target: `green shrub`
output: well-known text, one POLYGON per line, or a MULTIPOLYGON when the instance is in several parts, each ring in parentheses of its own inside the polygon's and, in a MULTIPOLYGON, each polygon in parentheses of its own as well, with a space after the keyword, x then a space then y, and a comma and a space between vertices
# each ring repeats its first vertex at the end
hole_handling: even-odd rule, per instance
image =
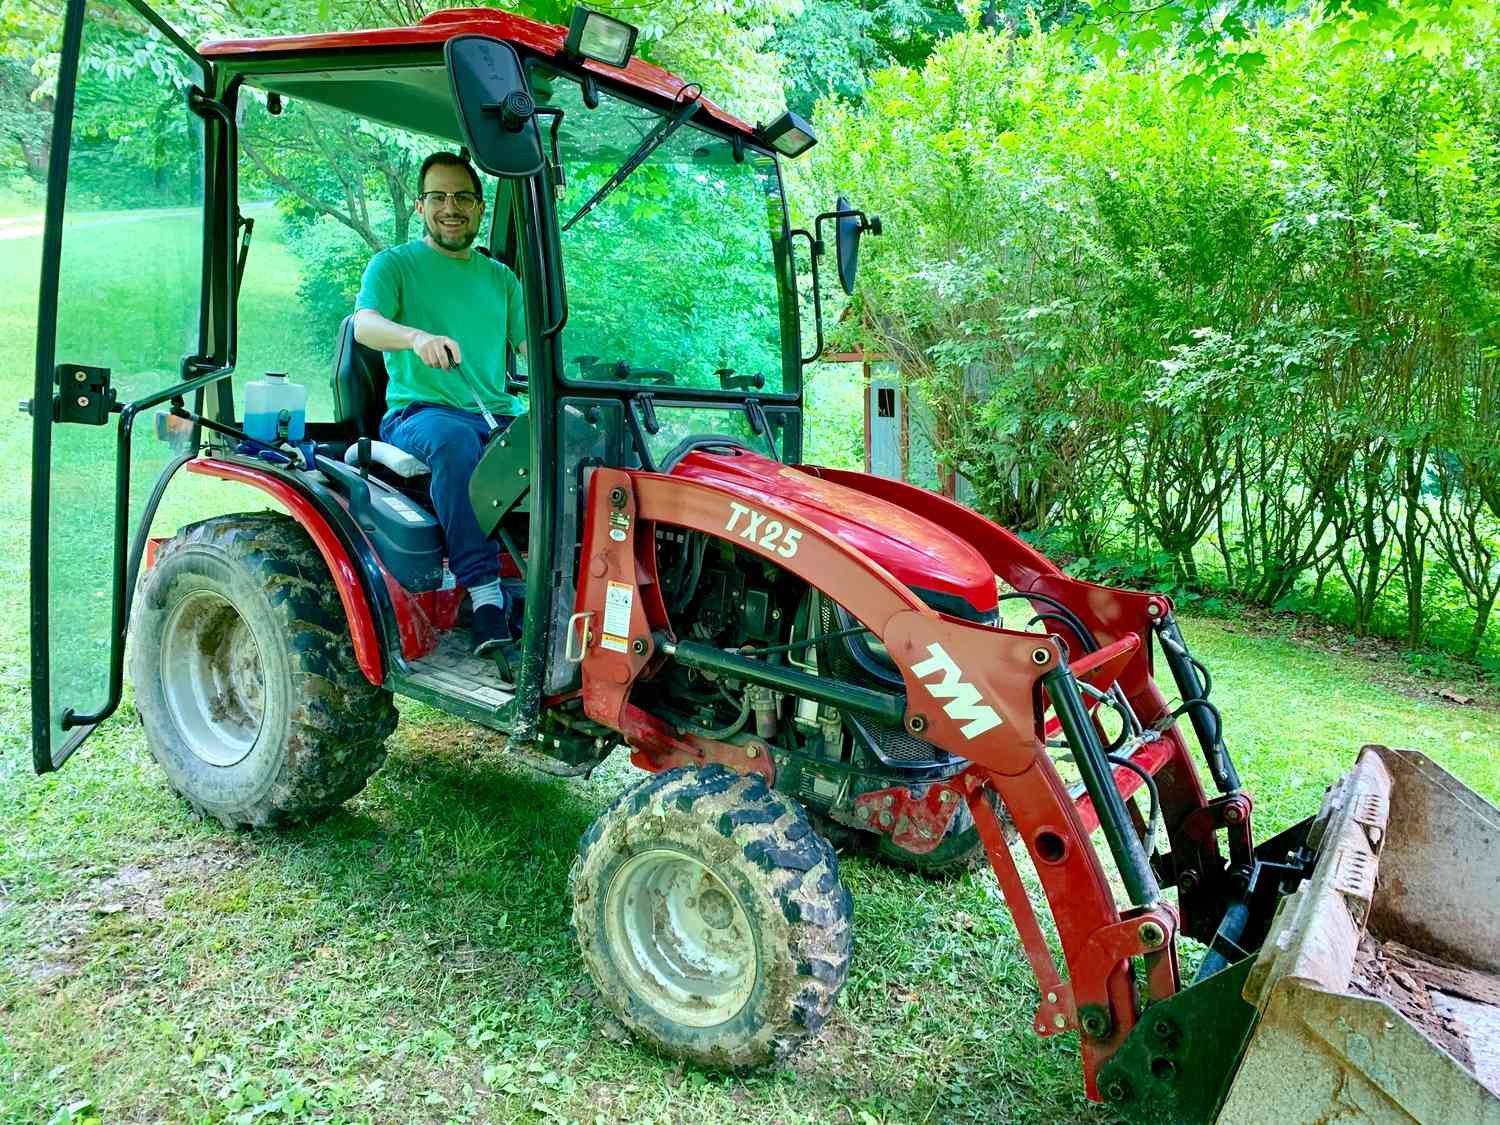
POLYGON ((889 235, 866 249, 854 322, 868 347, 899 356, 910 389, 930 404, 946 462, 970 479, 982 510, 1094 564, 1111 558, 1181 589, 1226 591, 1268 606, 1298 600, 1347 619, 1354 633, 1383 632, 1479 652, 1500 581, 1500 368, 1500 36, 1491 10, 1457 13, 1442 39, 1330 49, 1326 29, 1309 17, 1258 31, 1247 46, 1265 61, 1228 90, 1205 97, 1180 55, 1091 60, 1066 36, 1038 29, 1016 38, 973 30, 940 43, 920 73, 896 68, 876 75, 861 106, 821 105, 822 141, 806 174, 824 196, 841 190, 881 211, 889 235))

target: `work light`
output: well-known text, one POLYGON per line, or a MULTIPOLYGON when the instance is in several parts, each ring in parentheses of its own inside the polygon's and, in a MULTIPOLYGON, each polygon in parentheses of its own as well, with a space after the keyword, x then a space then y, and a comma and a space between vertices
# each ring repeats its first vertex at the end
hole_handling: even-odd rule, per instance
POLYGON ((564 50, 567 55, 576 58, 582 57, 615 67, 624 67, 631 57, 638 32, 636 27, 582 7, 576 7, 573 11, 564 50))
POLYGON ((766 141, 780 153, 790 158, 799 156, 818 142, 809 124, 794 112, 787 111, 769 125, 762 128, 761 132, 766 141))

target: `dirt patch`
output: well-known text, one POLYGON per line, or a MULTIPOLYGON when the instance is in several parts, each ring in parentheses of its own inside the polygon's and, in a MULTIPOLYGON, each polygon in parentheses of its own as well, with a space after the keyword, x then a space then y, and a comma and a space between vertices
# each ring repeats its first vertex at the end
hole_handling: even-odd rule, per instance
POLYGON ((28 966, 26 976, 45 991, 55 979, 68 977, 76 973, 78 966, 70 961, 56 961, 44 958, 28 966))
POLYGON ((1485 1067, 1479 1067, 1476 1055, 1489 1056, 1487 1045, 1500 1013, 1500 978, 1434 958, 1396 942, 1380 942, 1366 935, 1360 945, 1351 982, 1354 992, 1388 1002, 1444 1051, 1500 1094, 1487 1057, 1485 1067))
POLYGON ((193 854, 146 859, 92 879, 76 894, 43 909, 35 928, 37 940, 29 954, 12 963, 20 978, 31 981, 43 995, 63 985, 83 968, 88 959, 86 948, 93 929, 116 916, 155 922, 169 915, 165 900, 169 893, 182 887, 212 885, 227 871, 245 864, 250 854, 232 843, 214 840, 204 842, 202 849, 193 854))
POLYGON ((1441 678, 1420 675, 1408 669, 1403 645, 1387 637, 1353 637, 1346 628, 1294 613, 1280 613, 1262 608, 1236 605, 1234 618, 1204 617, 1226 632, 1240 635, 1288 640, 1323 653, 1352 657, 1371 665, 1371 681, 1413 699, 1488 710, 1500 710, 1500 693, 1493 678, 1488 677, 1478 665, 1469 665, 1456 656, 1446 657, 1454 672, 1441 678))
POLYGON ((128 911, 156 920, 166 915, 164 900, 167 894, 186 885, 200 886, 213 885, 226 871, 242 866, 250 856, 243 849, 218 841, 210 841, 202 851, 186 855, 143 860, 140 864, 124 866, 113 874, 92 880, 81 895, 67 903, 65 910, 110 914, 128 911))

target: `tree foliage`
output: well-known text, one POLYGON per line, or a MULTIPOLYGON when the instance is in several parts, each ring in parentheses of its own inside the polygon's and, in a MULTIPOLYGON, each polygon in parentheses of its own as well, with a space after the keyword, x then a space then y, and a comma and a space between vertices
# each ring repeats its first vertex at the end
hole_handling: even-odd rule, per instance
POLYGON ((1193 48, 1085 60, 1067 31, 1013 37, 974 30, 942 42, 921 73, 897 68, 876 75, 861 107, 826 105, 812 171, 825 196, 838 189, 878 206, 890 235, 867 244, 856 324, 870 346, 894 353, 933 407, 939 444, 992 514, 1091 556, 1121 544, 1156 553, 1182 584, 1199 584, 1205 559, 1240 592, 1271 605, 1331 579, 1343 587, 1355 630, 1371 630, 1394 594, 1405 597, 1400 629, 1415 640, 1429 623, 1433 575, 1444 598, 1467 600, 1478 646, 1500 582, 1495 557, 1474 545, 1495 532, 1497 344, 1500 340, 1500 50, 1492 11, 1449 21, 1444 51, 1358 43, 1330 53, 1326 25, 1308 17, 1252 32, 1243 45, 1262 59, 1251 76, 1215 91, 1198 86, 1193 48))
POLYGON ((964 20, 955 3, 938 0, 818 0, 805 4, 800 15, 781 24, 769 46, 784 59, 783 71, 788 106, 807 116, 818 98, 832 96, 855 102, 862 97, 871 73, 891 65, 920 66, 940 38, 963 29, 964 20))

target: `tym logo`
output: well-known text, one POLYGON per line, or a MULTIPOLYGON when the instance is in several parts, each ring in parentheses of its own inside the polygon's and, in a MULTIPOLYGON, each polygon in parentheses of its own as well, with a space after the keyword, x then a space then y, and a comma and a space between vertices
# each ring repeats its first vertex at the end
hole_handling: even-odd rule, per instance
POLYGON ((959 668, 939 644, 934 643, 928 646, 929 658, 912 666, 912 674, 922 681, 940 673, 941 681, 923 685, 936 700, 948 700, 943 709, 949 717, 964 724, 960 729, 965 738, 970 740, 1002 723, 1001 717, 989 706, 982 704, 979 691, 963 679, 959 668))

